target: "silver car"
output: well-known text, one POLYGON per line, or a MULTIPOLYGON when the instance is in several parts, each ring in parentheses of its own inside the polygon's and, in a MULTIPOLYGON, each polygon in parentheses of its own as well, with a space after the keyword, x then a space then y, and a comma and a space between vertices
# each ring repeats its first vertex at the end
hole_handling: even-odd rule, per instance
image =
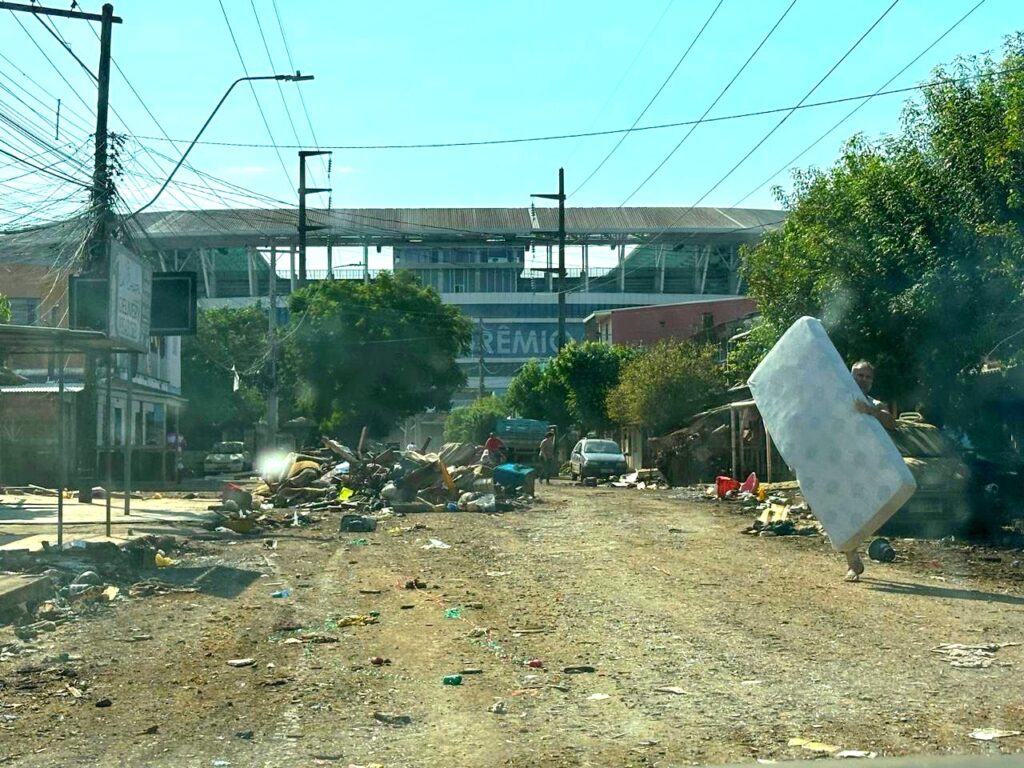
POLYGON ((586 438, 579 441, 574 448, 570 457, 570 475, 573 480, 580 479, 584 477, 605 477, 624 474, 628 469, 625 456, 616 441, 605 439, 586 438))
POLYGON ((204 462, 204 471, 207 475, 225 472, 239 473, 251 467, 251 457, 242 441, 227 441, 214 444, 212 452, 206 456, 204 462))

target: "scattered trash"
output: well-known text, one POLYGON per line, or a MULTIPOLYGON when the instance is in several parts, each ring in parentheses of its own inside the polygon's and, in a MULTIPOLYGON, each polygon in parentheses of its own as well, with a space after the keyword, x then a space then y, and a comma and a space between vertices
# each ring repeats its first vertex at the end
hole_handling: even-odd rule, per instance
POLYGON ((438 539, 430 538, 427 543, 420 548, 426 550, 435 549, 449 549, 451 546, 438 539))
POLYGON ((370 664, 374 666, 380 666, 391 665, 391 660, 380 656, 376 656, 369 659, 370 664))
POLYGON ((242 730, 244 731, 239 731, 234 734, 236 738, 248 741, 253 739, 255 734, 253 730, 242 730))
POLYGON ((587 697, 587 700, 594 701, 605 700, 610 698, 610 694, 598 693, 594 693, 587 697))
POLYGON ((538 669, 543 668, 544 665, 542 660, 536 658, 528 661, 525 665, 531 668, 538 669))
POLYGON ((445 610, 444 617, 446 619, 462 619, 462 609, 458 607, 454 607, 445 610))
POLYGON ((507 706, 503 700, 498 700, 488 708, 488 712, 499 715, 503 715, 507 713, 507 706))
POLYGON ((466 667, 461 670, 460 674, 465 675, 475 675, 482 674, 484 670, 478 667, 466 667))
POLYGON ((412 724, 412 718, 407 715, 403 715, 380 712, 374 712, 374 719, 382 723, 389 725, 403 726, 412 724))
POLYGON ((584 665, 582 666, 571 666, 563 668, 563 673, 568 674, 574 674, 593 673, 597 670, 593 667, 584 665))
POLYGON ((798 746, 805 750, 820 753, 834 753, 840 751, 841 747, 820 742, 801 738, 791 738, 788 742, 788 746, 798 746))
POLYGON ((166 555, 162 550, 158 550, 155 554, 154 560, 156 568, 162 568, 172 566, 177 562, 166 555))
POLYGON ((875 752, 860 750, 843 750, 834 754, 833 757, 841 759, 856 759, 860 758, 867 759, 873 759, 877 757, 877 753, 875 752))
POLYGON ((286 589, 282 589, 274 592, 271 595, 272 598, 287 598, 291 596, 290 590, 286 589))
POLYGON ((996 739, 1021 736, 1023 732, 1014 730, 988 729, 978 729, 969 734, 970 738, 982 741, 991 741, 996 739))
POLYGON ((82 573, 71 582, 71 586, 92 585, 99 585, 103 583, 103 581, 99 575, 94 571, 89 570, 82 573))
POLYGON ((112 706, 112 700, 108 698, 103 698, 95 702, 95 706, 98 708, 107 708, 112 706))
POLYGON ((452 675, 447 675, 442 678, 442 684, 446 686, 458 686, 462 685, 463 679, 462 674, 450 674, 452 675))
POLYGON ((361 614, 349 615, 337 620, 335 623, 337 627, 360 626, 375 624, 379 621, 378 615, 374 615, 375 611, 367 614, 361 614))
POLYGON ((868 547, 868 555, 871 560, 884 563, 893 562, 896 558, 896 553, 888 540, 884 538, 875 538, 868 547))
POLYGON ((953 643, 949 644, 943 644, 931 649, 931 652, 943 655, 947 657, 951 666, 959 668, 989 668, 994 662, 996 652, 1002 648, 1019 645, 1019 643, 989 643, 968 645, 953 643))
POLYGON ((407 580, 404 585, 404 588, 408 590, 412 590, 416 589, 421 590, 427 588, 427 583, 417 578, 409 580, 407 580))
POLYGON ((226 768, 232 764, 226 759, 219 758, 211 760, 211 765, 215 768, 226 768))
POLYGON ((238 659, 230 659, 225 662, 229 666, 239 668, 253 666, 255 663, 255 659, 251 658, 240 658, 238 659))
POLYGON ((672 686, 662 686, 654 689, 655 692, 659 692, 668 693, 676 695, 684 695, 688 692, 680 688, 672 686))
POLYGON ((340 524, 340 532, 374 532, 377 528, 377 520, 372 517, 355 514, 347 514, 342 516, 340 524))

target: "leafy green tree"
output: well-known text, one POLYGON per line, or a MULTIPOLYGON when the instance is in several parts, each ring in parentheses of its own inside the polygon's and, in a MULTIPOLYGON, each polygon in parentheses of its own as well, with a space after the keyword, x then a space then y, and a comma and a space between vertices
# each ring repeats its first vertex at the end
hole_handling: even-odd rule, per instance
POLYGON ((491 396, 477 399, 467 406, 453 409, 446 420, 443 439, 450 442, 467 442, 482 444, 494 429, 497 421, 508 416, 508 408, 503 398, 491 396))
MULTIPOLYGON (((876 392, 910 408, 922 402, 930 419, 965 424, 973 417, 970 383, 989 351, 1021 326, 1024 205, 1024 60, 1021 36, 1008 39, 1002 63, 986 58, 959 61, 950 73, 938 72, 945 81, 926 90, 922 101, 906 108, 902 134, 873 143, 855 136, 832 168, 796 173, 793 194, 779 198, 790 212, 785 225, 744 254, 743 273, 763 315, 763 322, 731 357, 737 374, 746 376, 760 357, 792 322, 805 313, 823 318, 839 351, 850 361, 866 357, 877 364, 876 392)), ((1012 354, 1024 338, 1024 333, 1000 354, 1012 354)))
POLYGON ((9 323, 11 318, 11 307, 9 299, 0 293, 0 323, 9 323))
POLYGON ((607 408, 609 416, 621 425, 639 425, 659 434, 681 426, 689 416, 720 402, 726 392, 726 378, 724 370, 717 360, 718 354, 716 345, 701 345, 691 341, 663 340, 623 364, 618 384, 608 393, 607 408))
POLYGON ((596 341, 585 341, 568 343, 550 363, 551 373, 563 386, 567 395, 566 404, 570 416, 583 433, 612 427, 613 420, 609 417, 606 406, 608 394, 618 383, 621 366, 639 353, 637 349, 616 345, 610 345, 596 341))
POLYGON ((266 311, 260 306, 238 309, 201 310, 197 320, 197 335, 182 339, 182 394, 190 402, 183 414, 180 428, 194 447, 201 447, 219 440, 225 431, 239 436, 242 430, 249 428, 264 415, 270 383, 266 311), (238 373, 239 389, 234 389, 235 371, 238 373))
POLYGON ((567 426, 572 422, 567 405, 568 395, 564 385, 553 373, 550 365, 532 359, 521 367, 510 383, 505 398, 509 410, 521 417, 545 421, 551 424, 567 426))
POLYGON ((322 429, 353 440, 363 425, 369 426, 373 434, 382 435, 399 420, 433 407, 447 410, 453 393, 466 382, 455 359, 468 351, 472 332, 471 322, 454 306, 443 304, 435 290, 423 287, 411 274, 400 272, 394 275, 383 274, 368 284, 351 281, 321 281, 289 296, 290 325, 286 332, 286 359, 297 383, 297 404, 319 422, 322 429))

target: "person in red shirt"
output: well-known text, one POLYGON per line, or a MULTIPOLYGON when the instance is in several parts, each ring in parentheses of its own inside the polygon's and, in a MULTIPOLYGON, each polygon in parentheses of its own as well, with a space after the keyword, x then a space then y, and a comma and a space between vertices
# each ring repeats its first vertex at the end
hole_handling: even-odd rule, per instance
POLYGON ((489 435, 484 445, 484 450, 491 458, 495 465, 500 463, 505 450, 504 442, 492 432, 489 435))

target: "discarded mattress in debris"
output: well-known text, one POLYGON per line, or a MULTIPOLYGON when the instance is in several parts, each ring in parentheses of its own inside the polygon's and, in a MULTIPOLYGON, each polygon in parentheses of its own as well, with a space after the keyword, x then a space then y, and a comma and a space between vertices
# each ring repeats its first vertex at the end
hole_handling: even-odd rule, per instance
POLYGON ((847 551, 875 531, 909 500, 917 485, 892 440, 878 421, 855 410, 854 401, 864 397, 818 319, 803 317, 790 327, 749 378, 749 387, 768 431, 789 467, 795 472, 802 493, 829 536, 834 550, 847 551))

